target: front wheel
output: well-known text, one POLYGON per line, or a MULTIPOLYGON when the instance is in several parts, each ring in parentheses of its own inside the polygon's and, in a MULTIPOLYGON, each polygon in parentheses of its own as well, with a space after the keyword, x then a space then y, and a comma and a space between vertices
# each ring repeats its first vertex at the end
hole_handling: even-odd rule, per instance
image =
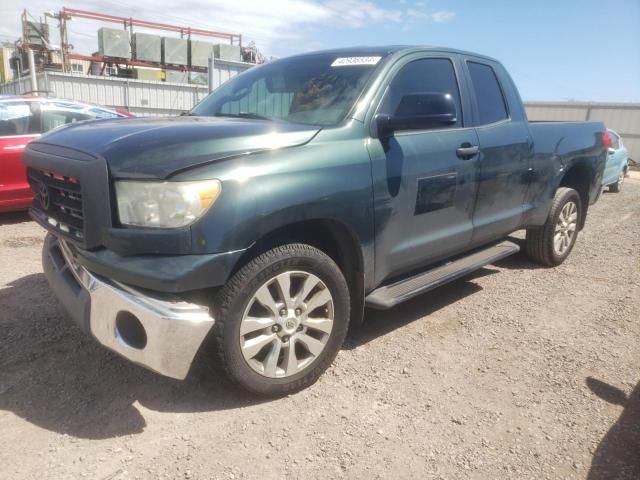
POLYGON ((581 199, 576 190, 570 188, 562 187, 556 191, 547 220, 542 227, 527 230, 525 245, 526 254, 535 261, 546 266, 558 266, 567 258, 574 246, 578 233, 580 221, 582 214, 582 206, 581 199))
POLYGON ((347 332, 350 313, 349 291, 344 276, 334 261, 320 250, 305 244, 290 244, 277 247, 251 260, 233 276, 214 299, 215 322, 214 329, 219 357, 228 376, 239 385, 257 394, 275 396, 293 393, 314 383, 330 365, 341 347, 347 332))

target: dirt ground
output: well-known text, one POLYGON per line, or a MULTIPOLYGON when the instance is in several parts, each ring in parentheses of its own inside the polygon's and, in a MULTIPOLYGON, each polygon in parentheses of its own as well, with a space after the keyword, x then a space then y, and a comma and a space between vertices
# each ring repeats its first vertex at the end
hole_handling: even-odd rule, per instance
POLYGON ((201 356, 184 383, 166 379, 120 359, 94 343, 74 326, 52 295, 39 265, 43 231, 22 215, 0 215, 0 478, 84 478, 97 479, 172 478, 195 479, 334 478, 541 479, 545 478, 640 479, 640 174, 636 172, 620 194, 606 193, 590 212, 588 223, 567 263, 555 269, 540 268, 520 254, 387 312, 367 312, 365 325, 351 335, 332 368, 312 387, 294 396, 272 401, 258 400, 230 385, 220 374, 212 373, 201 356))

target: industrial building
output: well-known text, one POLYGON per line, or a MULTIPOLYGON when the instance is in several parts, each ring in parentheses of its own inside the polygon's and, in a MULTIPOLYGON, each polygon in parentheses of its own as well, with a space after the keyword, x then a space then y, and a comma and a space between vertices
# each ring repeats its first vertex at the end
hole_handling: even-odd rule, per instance
MULTIPOLYGON (((68 74, 80 74, 88 76, 109 77, 169 82, 173 83, 206 84, 210 59, 237 64, 256 64, 265 60, 254 45, 242 46, 242 34, 221 32, 108 15, 65 7, 58 13, 48 12, 38 19, 34 18, 25 10, 22 16, 22 36, 15 44, 14 48, 1 48, 0 53, 0 82, 20 81, 24 76, 31 76, 33 81, 37 81, 37 74, 53 72, 68 74), (111 25, 96 28, 97 51, 90 53, 76 51, 67 39, 71 21, 78 18, 111 25), (52 19, 57 22, 59 42, 52 40, 53 26, 48 23, 52 19), (142 27, 146 32, 135 31, 142 27), (158 34, 148 32, 158 30, 158 34)), ((31 90, 43 90, 32 85, 31 90)))

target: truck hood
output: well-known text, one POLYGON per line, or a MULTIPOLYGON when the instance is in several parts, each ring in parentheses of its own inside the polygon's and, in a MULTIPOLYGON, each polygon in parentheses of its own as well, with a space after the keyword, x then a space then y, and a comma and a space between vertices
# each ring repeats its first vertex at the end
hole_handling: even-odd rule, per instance
POLYGON ((226 158, 262 151, 301 145, 310 141, 319 132, 319 127, 271 121, 217 117, 185 117, 116 119, 81 122, 55 130, 40 138, 36 143, 62 146, 105 158, 113 178, 143 178, 164 179, 180 171, 226 158))

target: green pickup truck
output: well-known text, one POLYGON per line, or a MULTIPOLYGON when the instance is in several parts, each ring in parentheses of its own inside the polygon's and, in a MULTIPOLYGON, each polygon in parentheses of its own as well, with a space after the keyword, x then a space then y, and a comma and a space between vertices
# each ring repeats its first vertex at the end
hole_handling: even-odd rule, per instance
POLYGON ((186 115, 175 118, 146 118, 82 122, 56 130, 29 144, 23 157, 35 196, 31 216, 49 231, 43 250, 43 267, 52 289, 75 321, 101 344, 134 362, 173 378, 185 378, 198 351, 214 343, 220 361, 232 380, 258 395, 284 395, 313 384, 336 357, 349 327, 361 323, 366 307, 386 309, 520 250, 507 236, 518 229, 527 229, 525 252, 535 261, 551 267, 565 261, 585 223, 588 207, 599 198, 609 139, 603 123, 528 122, 518 91, 503 66, 492 58, 452 49, 417 47, 380 47, 333 50, 286 58, 255 67, 220 86, 186 115))

